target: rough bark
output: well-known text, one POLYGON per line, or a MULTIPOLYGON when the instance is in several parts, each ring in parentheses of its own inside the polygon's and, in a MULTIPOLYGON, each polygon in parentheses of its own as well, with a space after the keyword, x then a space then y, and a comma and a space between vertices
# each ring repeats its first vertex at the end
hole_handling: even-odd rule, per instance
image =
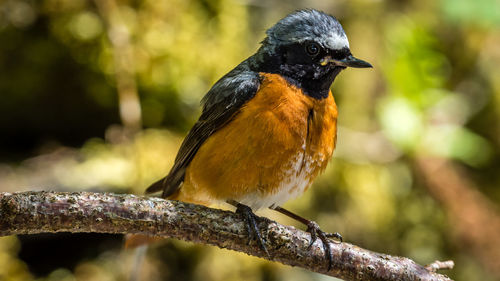
POLYGON ((265 239, 270 256, 266 255, 255 242, 249 244, 245 226, 240 216, 232 212, 191 204, 157 198, 101 193, 80 192, 76 193, 52 192, 23 192, 21 193, 0 193, 0 236, 23 234, 62 232, 136 233, 175 238, 198 243, 208 244, 237 251, 289 265, 301 267, 308 270, 348 280, 452 280, 447 277, 433 272, 407 258, 387 255, 369 251, 348 243, 330 243, 334 258, 331 270, 327 272, 327 265, 322 246, 319 240, 308 250, 310 235, 306 232, 282 225, 265 218, 260 218, 259 227, 265 239))

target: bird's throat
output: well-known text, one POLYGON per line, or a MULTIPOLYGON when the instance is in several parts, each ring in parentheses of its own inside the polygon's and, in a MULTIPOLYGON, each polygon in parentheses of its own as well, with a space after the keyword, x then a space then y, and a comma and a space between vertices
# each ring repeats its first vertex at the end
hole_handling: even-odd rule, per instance
POLYGON ((341 71, 344 67, 335 67, 323 75, 317 78, 313 77, 306 76, 302 77, 294 77, 294 75, 287 75, 283 74, 283 77, 292 84, 302 89, 304 93, 316 99, 322 99, 327 98, 330 92, 330 88, 334 81, 336 77, 341 71))

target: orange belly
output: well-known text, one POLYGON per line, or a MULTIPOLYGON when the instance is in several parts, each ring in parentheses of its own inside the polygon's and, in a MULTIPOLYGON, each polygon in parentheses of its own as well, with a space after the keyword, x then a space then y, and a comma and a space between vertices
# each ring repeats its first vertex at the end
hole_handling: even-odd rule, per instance
POLYGON ((274 74, 260 73, 263 79, 256 96, 244 105, 232 121, 209 137, 196 154, 186 171, 183 185, 178 192, 170 198, 179 200, 204 204, 209 204, 232 199, 256 209, 281 205, 286 201, 303 193, 310 185, 315 177, 324 170, 335 148, 337 111, 336 105, 331 93, 326 99, 318 100, 310 97, 278 75, 274 74))

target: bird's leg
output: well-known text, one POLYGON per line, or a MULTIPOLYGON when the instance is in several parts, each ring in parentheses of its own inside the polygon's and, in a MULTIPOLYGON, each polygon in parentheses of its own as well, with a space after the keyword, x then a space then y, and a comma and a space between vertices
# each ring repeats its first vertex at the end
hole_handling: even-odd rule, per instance
POLYGON ((328 266, 328 270, 330 270, 333 262, 333 255, 330 248, 329 244, 330 242, 328 238, 334 238, 341 242, 342 242, 342 237, 338 232, 332 233, 327 233, 322 231, 317 223, 313 221, 304 218, 281 207, 277 206, 278 207, 270 208, 302 223, 307 226, 307 232, 309 232, 311 236, 311 240, 308 248, 310 248, 318 238, 322 241, 324 250, 325 251, 325 255, 329 262, 328 266))
POLYGON ((259 244, 260 248, 266 253, 268 257, 270 257, 269 253, 266 247, 257 224, 259 217, 255 215, 250 207, 233 200, 229 200, 226 202, 236 207, 236 212, 242 215, 244 220, 245 220, 249 237, 249 242, 252 240, 256 240, 259 244))

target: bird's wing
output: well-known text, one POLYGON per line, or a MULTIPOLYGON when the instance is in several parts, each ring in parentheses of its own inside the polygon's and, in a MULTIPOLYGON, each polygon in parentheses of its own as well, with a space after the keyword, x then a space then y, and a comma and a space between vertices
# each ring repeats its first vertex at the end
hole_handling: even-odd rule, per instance
POLYGON ((167 176, 151 185, 146 191, 146 193, 151 193, 163 190, 162 197, 168 197, 179 189, 184 179, 185 171, 198 150, 207 138, 230 121, 239 111, 241 107, 256 94, 260 85, 260 78, 257 72, 249 71, 244 62, 219 80, 209 91, 202 100, 203 110, 199 119, 192 128, 184 140, 179 150, 172 168, 167 176))

